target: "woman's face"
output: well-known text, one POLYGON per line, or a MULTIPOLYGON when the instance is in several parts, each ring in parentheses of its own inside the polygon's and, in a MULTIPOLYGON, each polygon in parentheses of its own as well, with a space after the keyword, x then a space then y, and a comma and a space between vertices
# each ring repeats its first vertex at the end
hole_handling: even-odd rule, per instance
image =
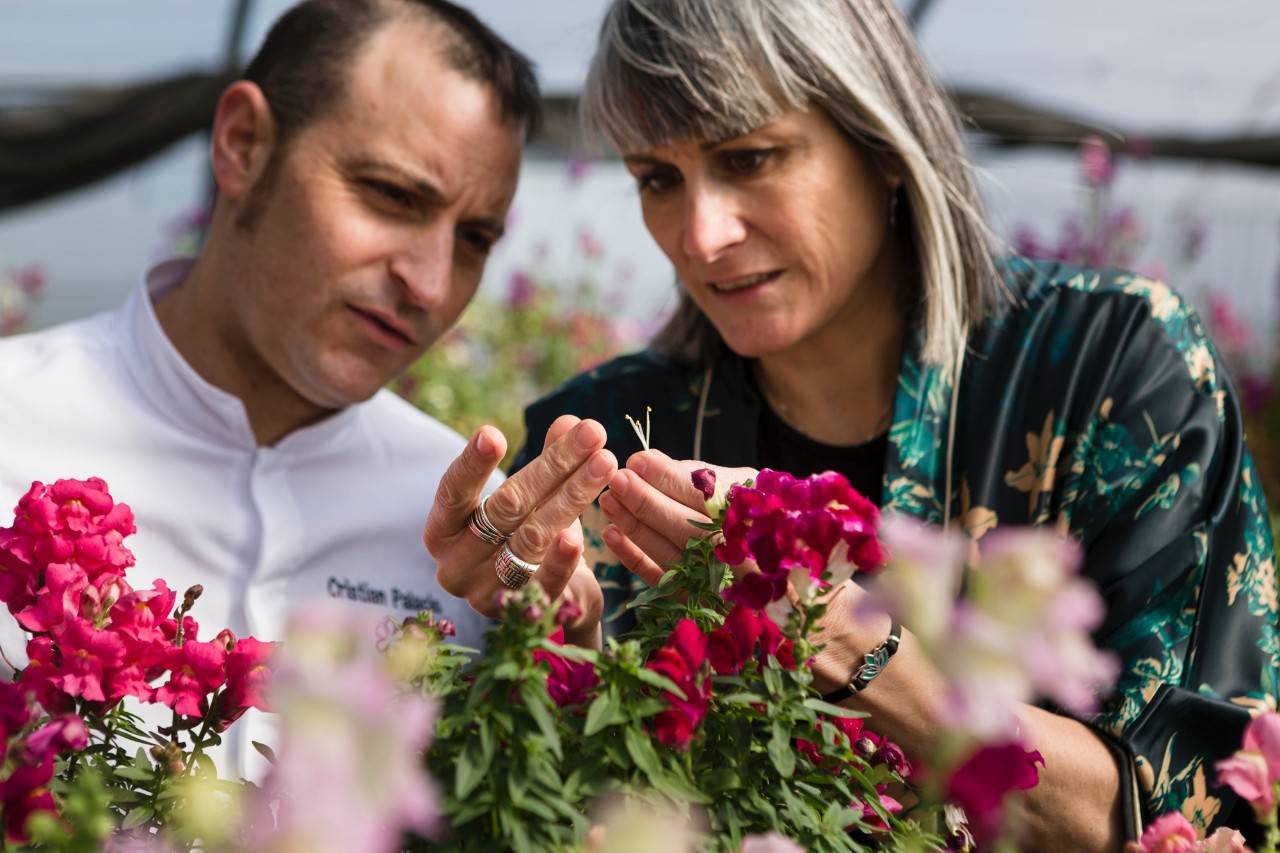
POLYGON ((684 287, 734 352, 752 358, 782 353, 827 333, 856 330, 856 317, 876 312, 893 299, 888 246, 890 183, 869 154, 849 142, 823 112, 794 110, 746 135, 723 141, 690 140, 625 154, 624 161, 639 185, 644 220, 651 234, 675 267, 684 287))

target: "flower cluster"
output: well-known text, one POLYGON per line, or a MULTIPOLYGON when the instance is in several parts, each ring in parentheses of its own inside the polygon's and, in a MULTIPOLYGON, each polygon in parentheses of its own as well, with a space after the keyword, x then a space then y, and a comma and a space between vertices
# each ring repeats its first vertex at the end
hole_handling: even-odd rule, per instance
MULTIPOLYGON (((724 541, 716 549, 716 558, 735 566, 753 559, 760 571, 748 573, 725 591, 725 599, 758 609, 783 597, 789 583, 802 595, 814 585, 840 584, 856 570, 869 573, 879 571, 886 557, 875 532, 879 519, 877 507, 852 488, 844 477, 832 471, 800 480, 786 473, 765 469, 758 474, 753 485, 736 485, 731 488, 723 528, 724 541)), ((695 485, 706 490, 706 481, 695 479, 695 485)))
POLYGON ((125 577, 135 558, 123 541, 136 530, 130 507, 113 501, 105 481, 94 478, 33 484, 17 505, 13 526, 0 529, 0 599, 30 636, 26 649, 28 663, 14 684, 3 686, 14 695, 5 701, 3 732, 10 736, 33 720, 47 720, 15 756, 17 766, 2 784, 9 833, 18 835, 32 811, 52 811, 53 803, 47 792, 55 752, 85 748, 89 729, 85 721, 103 718, 126 697, 170 707, 178 717, 202 718, 209 732, 222 731, 250 707, 269 709, 264 690, 275 645, 223 631, 210 641, 198 640, 199 625, 187 614, 201 590, 193 586, 175 612, 176 594, 160 579, 149 589, 134 589, 125 577), (40 709, 27 708, 28 696, 38 702, 40 709))
POLYGON ((22 627, 34 635, 27 645, 29 663, 20 681, 50 711, 67 709, 75 698, 111 706, 127 696, 166 705, 182 716, 203 717, 218 689, 223 723, 233 720, 251 706, 267 709, 261 689, 273 645, 248 638, 239 641, 228 630, 209 641, 198 641, 198 624, 186 613, 199 591, 189 592, 182 609, 173 614, 176 595, 161 579, 150 589, 133 589, 124 576, 135 560, 123 540, 137 529, 129 506, 115 503, 102 479, 60 480, 49 486, 36 482, 17 504, 14 526, 0 529, 0 597, 22 627), (167 674, 169 679, 155 688, 151 683, 167 674))

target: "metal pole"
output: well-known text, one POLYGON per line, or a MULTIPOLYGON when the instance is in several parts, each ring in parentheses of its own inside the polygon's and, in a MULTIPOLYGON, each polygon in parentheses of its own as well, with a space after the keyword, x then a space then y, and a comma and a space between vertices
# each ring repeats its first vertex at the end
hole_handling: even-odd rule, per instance
POLYGON ((934 4, 935 0, 916 0, 906 15, 913 31, 918 32, 925 16, 934 4))

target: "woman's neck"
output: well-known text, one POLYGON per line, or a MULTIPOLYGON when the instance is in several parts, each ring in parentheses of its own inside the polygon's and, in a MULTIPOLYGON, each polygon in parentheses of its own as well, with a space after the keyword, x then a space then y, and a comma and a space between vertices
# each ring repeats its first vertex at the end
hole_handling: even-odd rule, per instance
POLYGON ((787 423, 817 441, 842 447, 864 443, 885 431, 889 427, 907 326, 906 314, 889 282, 864 282, 848 304, 821 329, 787 350, 759 357, 754 368, 766 403, 787 423))

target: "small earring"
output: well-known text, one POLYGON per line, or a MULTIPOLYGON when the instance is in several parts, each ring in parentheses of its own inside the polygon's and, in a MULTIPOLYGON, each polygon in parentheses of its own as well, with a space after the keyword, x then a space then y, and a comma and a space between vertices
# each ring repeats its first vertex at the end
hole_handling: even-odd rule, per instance
POLYGON ((899 191, 895 188, 892 194, 889 209, 888 223, 891 229, 896 228, 896 222, 897 210, 899 199, 899 191))

